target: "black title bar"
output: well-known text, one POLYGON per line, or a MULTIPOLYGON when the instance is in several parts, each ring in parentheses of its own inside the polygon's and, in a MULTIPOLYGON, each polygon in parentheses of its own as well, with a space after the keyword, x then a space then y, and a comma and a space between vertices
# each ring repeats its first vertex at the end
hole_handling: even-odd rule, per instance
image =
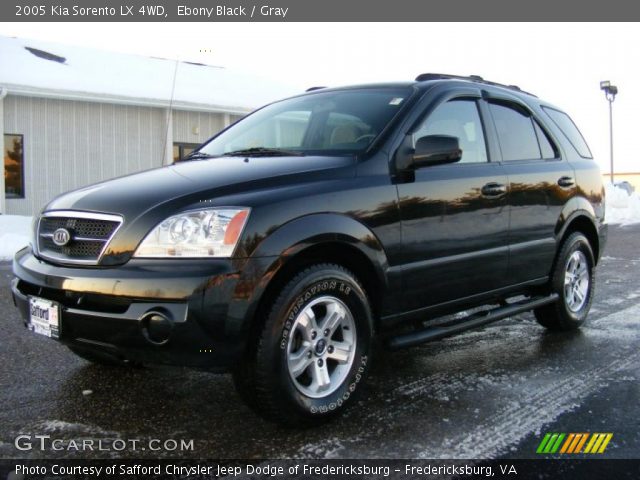
POLYGON ((8 459, 0 460, 0 478, 14 480, 27 479, 32 480, 53 478, 109 480, 140 479, 158 480, 178 478, 182 480, 223 478, 237 480, 282 480, 295 478, 331 480, 390 479, 412 480, 434 478, 441 479, 477 479, 481 478, 526 480, 531 479, 543 479, 584 480, 613 478, 617 480, 638 479, 640 475, 640 460, 627 460, 571 458, 563 459, 541 458, 528 460, 507 459, 491 460, 399 460, 356 460, 344 459, 310 460, 181 460, 177 459, 149 460, 68 460, 34 460, 8 459))

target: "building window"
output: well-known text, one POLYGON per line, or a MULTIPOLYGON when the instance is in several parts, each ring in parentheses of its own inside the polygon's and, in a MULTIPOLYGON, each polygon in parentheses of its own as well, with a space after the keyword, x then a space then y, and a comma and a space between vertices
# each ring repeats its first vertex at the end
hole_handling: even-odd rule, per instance
POLYGON ((174 163, 181 161, 188 155, 194 151, 200 144, 186 143, 173 143, 173 155, 174 163))
POLYGON ((24 164, 23 135, 15 134, 4 134, 4 165, 5 187, 5 198, 24 198, 25 194, 24 189, 24 164))

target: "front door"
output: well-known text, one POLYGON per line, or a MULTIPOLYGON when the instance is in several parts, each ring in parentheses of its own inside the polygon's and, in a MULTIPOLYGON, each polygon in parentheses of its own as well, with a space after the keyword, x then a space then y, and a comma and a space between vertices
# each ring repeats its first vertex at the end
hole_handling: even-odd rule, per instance
POLYGON ((475 295, 505 286, 508 260, 508 233, 507 178, 500 163, 490 162, 477 98, 455 98, 438 105, 412 134, 413 144, 420 137, 428 135, 448 135, 457 137, 464 155, 458 163, 415 169, 415 178, 398 185, 402 232, 402 255, 405 309, 413 310, 475 295))

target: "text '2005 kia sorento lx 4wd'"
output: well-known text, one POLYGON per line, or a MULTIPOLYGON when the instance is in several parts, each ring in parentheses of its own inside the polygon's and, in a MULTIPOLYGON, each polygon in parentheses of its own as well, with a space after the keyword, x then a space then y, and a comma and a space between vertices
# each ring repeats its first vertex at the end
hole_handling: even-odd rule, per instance
POLYGON ((606 240, 602 178, 579 131, 566 113, 528 93, 475 78, 424 73, 413 82, 315 90, 266 106, 219 133, 183 162, 94 185, 59 196, 46 206, 36 220, 33 244, 15 255, 13 290, 14 300, 30 330, 58 339, 81 357, 96 362, 178 364, 232 373, 241 397, 265 417, 288 424, 311 424, 327 419, 352 402, 370 366, 374 337, 393 349, 435 339, 532 309, 539 323, 553 330, 574 330, 585 321, 594 293, 594 270, 606 240), (471 309, 467 316, 450 314, 471 309))

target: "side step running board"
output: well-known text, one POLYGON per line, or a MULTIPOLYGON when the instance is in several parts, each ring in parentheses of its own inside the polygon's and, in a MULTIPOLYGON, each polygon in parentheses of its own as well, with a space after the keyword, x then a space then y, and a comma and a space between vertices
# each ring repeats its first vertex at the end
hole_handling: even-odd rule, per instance
POLYGON ((559 294, 553 294, 543 297, 536 297, 513 303, 487 311, 480 312, 469 316, 455 322, 440 326, 431 326, 417 331, 406 333, 392 337, 387 342, 387 347, 393 350, 413 346, 430 341, 437 340, 471 329, 480 327, 493 322, 555 302, 559 299, 559 294))

